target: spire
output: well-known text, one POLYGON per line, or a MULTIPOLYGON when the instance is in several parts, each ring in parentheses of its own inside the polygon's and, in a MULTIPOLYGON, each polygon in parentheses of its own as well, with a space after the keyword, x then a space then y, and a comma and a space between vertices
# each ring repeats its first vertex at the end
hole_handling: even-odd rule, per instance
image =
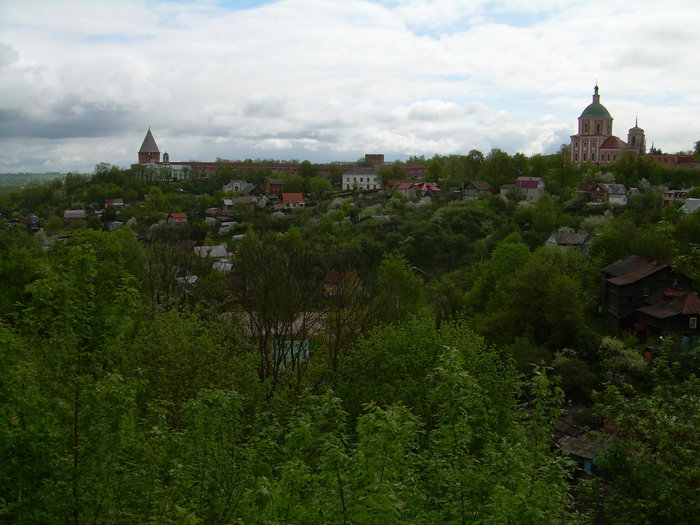
POLYGON ((600 102, 600 96, 598 92, 600 90, 596 82, 596 84, 594 88, 594 94, 592 98, 592 102, 595 104, 601 103, 600 102))
POLYGON ((150 125, 148 130, 140 149, 139 152, 148 153, 160 153, 156 143, 154 138, 151 132, 150 125))
POLYGON ((160 152, 151 131, 150 126, 138 153, 139 164, 160 163, 160 152))

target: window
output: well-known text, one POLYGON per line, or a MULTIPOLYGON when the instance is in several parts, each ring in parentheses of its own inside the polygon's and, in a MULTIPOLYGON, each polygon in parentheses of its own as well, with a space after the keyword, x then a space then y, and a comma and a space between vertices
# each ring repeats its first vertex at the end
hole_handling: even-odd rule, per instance
POLYGON ((585 163, 586 159, 586 154, 584 151, 583 156, 583 160, 585 163))
POLYGON ((588 130, 588 124, 586 124, 588 123, 584 124, 584 132, 586 132, 587 134, 588 130))
POLYGON ((697 329, 697 317, 691 317, 689 320, 689 328, 692 329, 697 329))
POLYGON ((600 131, 600 124, 597 124, 596 127, 596 133, 598 133, 599 135, 600 131))

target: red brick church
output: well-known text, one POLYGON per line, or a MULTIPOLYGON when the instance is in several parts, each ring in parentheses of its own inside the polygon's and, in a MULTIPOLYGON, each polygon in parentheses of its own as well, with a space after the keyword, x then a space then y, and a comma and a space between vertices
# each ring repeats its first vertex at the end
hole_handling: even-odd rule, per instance
POLYGON ((600 103, 599 86, 595 85, 591 103, 583 111, 578 119, 578 133, 571 136, 571 160, 575 165, 588 164, 596 164, 605 165, 612 164, 620 160, 625 152, 631 152, 635 155, 644 156, 658 163, 671 167, 692 162, 692 157, 684 155, 647 154, 645 133, 635 120, 635 126, 629 129, 626 142, 613 134, 613 118, 605 106, 600 103))

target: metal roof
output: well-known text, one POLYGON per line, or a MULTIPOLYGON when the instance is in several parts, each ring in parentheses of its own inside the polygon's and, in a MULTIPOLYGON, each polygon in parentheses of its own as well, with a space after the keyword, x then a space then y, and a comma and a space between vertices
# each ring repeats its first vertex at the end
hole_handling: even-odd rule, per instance
POLYGON ((150 128, 149 128, 142 144, 139 150, 139 153, 159 153, 159 150, 152 134, 150 128))

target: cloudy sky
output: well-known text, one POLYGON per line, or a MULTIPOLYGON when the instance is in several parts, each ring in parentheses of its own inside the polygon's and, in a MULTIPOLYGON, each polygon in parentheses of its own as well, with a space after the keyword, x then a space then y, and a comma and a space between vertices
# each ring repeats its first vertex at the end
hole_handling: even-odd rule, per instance
POLYGON ((99 161, 126 167, 137 161, 137 152, 150 125, 161 151, 168 151, 172 160, 198 160, 262 158, 309 160, 313 162, 355 161, 366 153, 384 153, 387 160, 499 148, 510 153, 552 153, 569 140, 581 112, 590 102, 594 84, 599 83, 601 99, 614 118, 614 133, 624 139, 637 115, 648 141, 666 152, 689 150, 700 137, 700 4, 695 0, 644 1, 486 0, 274 0, 144 1, 0 0, 0 172, 50 171, 90 173, 99 161))

